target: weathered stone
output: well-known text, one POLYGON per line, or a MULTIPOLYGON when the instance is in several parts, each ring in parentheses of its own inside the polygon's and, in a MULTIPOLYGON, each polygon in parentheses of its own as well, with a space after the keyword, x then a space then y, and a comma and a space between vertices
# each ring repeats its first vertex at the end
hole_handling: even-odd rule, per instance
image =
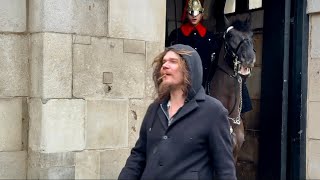
POLYGON ((73 43, 75 44, 79 44, 90 45, 91 43, 91 37, 89 36, 83 36, 77 35, 73 35, 73 43))
POLYGON ((0 65, 1 63, 0 70, 0 96, 4 97, 21 96, 28 96, 28 85, 29 81, 28 64, 28 37, 23 35, 17 35, 9 34, 11 35, 0 34, 0 65))
POLYGON ((251 73, 252 73, 251 77, 248 77, 246 81, 247 81, 247 85, 249 93, 251 99, 260 99, 261 91, 261 67, 255 67, 253 68, 251 73))
POLYGON ((72 90, 72 35, 64 34, 44 33, 42 34, 33 34, 31 38, 31 63, 30 67, 31 79, 31 97, 41 97, 45 99, 50 98, 72 98, 71 88, 72 90))
POLYGON ((0 179, 26 179, 26 172, 27 168, 26 159, 26 154, 28 154, 24 151, 20 151, 18 152, 0 152, 0 179))
POLYGON ((308 107, 308 120, 307 124, 308 138, 319 139, 320 141, 320 133, 319 129, 320 125, 320 110, 319 112, 320 106, 320 102, 309 102, 308 107))
POLYGON ((96 151, 86 151, 82 152, 76 153, 75 175, 75 179, 100 179, 100 152, 96 151))
POLYGON ((307 162, 307 179, 320 179, 320 155, 319 151, 320 147, 320 140, 311 140, 308 142, 308 146, 307 157, 308 157, 307 162))
POLYGON ((64 99, 59 99, 49 100, 45 105, 38 99, 31 99, 30 106, 30 125, 29 146, 32 150, 45 152, 46 153, 60 152, 71 151, 83 150, 85 141, 84 138, 84 124, 85 104, 85 100, 75 99, 70 100, 64 99))
POLYGON ((145 54, 146 49, 145 46, 145 41, 134 40, 130 40, 126 39, 124 41, 124 52, 126 53, 130 53, 145 54))
POLYGON ((311 25, 310 28, 310 35, 309 39, 310 43, 310 53, 311 58, 320 58, 320 42, 317 40, 315 39, 319 39, 320 31, 320 27, 318 26, 320 23, 320 15, 312 15, 314 16, 310 16, 311 25))
POLYGON ((22 99, 20 98, 9 98, 7 99, 0 99, 0 151, 21 151, 22 147, 22 99))
POLYGON ((145 97, 150 99, 154 99, 155 97, 155 92, 153 78, 152 79, 153 69, 152 64, 154 60, 155 57, 164 50, 164 45, 163 43, 153 42, 147 42, 146 45, 146 69, 145 88, 145 97))
POLYGON ((49 171, 47 170, 53 167, 71 167, 75 165, 75 155, 73 152, 57 153, 47 153, 35 152, 30 150, 28 153, 28 179, 39 179, 41 174, 42 175, 44 174, 43 173, 49 171))
POLYGON ((115 150, 107 150, 103 152, 101 152, 100 157, 100 171, 101 173, 100 178, 103 179, 117 179, 119 174, 121 170, 124 166, 127 159, 129 155, 130 151, 129 149, 117 149, 115 150))
POLYGON ((42 152, 29 151, 29 161, 28 163, 30 167, 48 168, 56 166, 74 166, 75 164, 75 154, 74 152, 70 152, 52 153, 40 153, 42 152))
POLYGON ((148 107, 152 102, 152 100, 144 100, 132 99, 130 100, 129 111, 129 147, 133 147, 135 144, 137 139, 138 139, 142 121, 143 121, 144 116, 148 107))
POLYGON ((29 115, 27 98, 22 98, 22 150, 27 151, 28 149, 28 143, 29 121, 29 115))
POLYGON ((88 100, 87 103, 87 114, 86 145, 86 149, 101 149, 119 147, 128 147, 128 100, 118 100, 98 100, 94 101, 88 100))
POLYGON ((40 151, 42 146, 41 141, 43 133, 42 132, 42 123, 43 125, 42 118, 43 112, 42 103, 40 99, 33 98, 35 99, 29 99, 29 122, 30 120, 29 129, 29 140, 28 138, 29 148, 32 150, 36 150, 40 151))
POLYGON ((114 1, 109 1, 109 19, 108 24, 109 33, 108 33, 110 37, 118 38, 133 39, 149 41, 154 41, 159 42, 164 40, 165 34, 165 27, 166 5, 166 1, 164 0, 153 1, 147 0, 143 0, 138 3, 134 1, 130 0, 118 0, 114 1), (155 10, 158 13, 154 13, 155 10))
POLYGON ((319 82, 320 76, 320 59, 310 59, 308 63, 308 97, 309 95, 308 99, 312 101, 320 101, 320 80, 319 82))
POLYGON ((317 0, 307 0, 307 11, 308 15, 310 13, 315 13, 320 12, 320 2, 317 0))
POLYGON ((50 167, 52 168, 42 169, 41 168, 40 174, 40 178, 38 179, 75 179, 75 167, 50 167))
POLYGON ((6 0, 2 0, 1 2, 0 0, 0 32, 22 32, 26 31, 26 21, 27 17, 26 4, 26 0, 9 0, 11 1, 6 0))
POLYGON ((74 45, 73 53, 74 57, 74 65, 73 70, 74 74, 73 89, 73 96, 81 98, 106 98, 110 97, 115 98, 142 98, 144 95, 145 60, 145 55, 139 54, 123 53, 123 40, 118 39, 98 38, 92 38, 91 45, 74 45), (103 84, 103 72, 111 72, 113 75, 113 84, 103 84))
POLYGON ((108 6, 108 1, 104 0, 80 0, 76 1, 70 0, 43 0, 41 1, 29 1, 29 13, 30 11, 29 20, 30 24, 29 28, 31 32, 51 32, 74 33, 83 35, 102 36, 107 36, 108 6))

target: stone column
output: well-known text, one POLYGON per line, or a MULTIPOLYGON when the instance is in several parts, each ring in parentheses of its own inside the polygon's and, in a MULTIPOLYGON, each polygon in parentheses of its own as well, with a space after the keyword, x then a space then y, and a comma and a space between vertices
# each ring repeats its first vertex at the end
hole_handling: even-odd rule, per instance
POLYGON ((28 37, 26 31, 26 0, 1 0, 0 3, 0 179, 26 179, 26 153, 28 144, 27 139, 28 120, 26 99, 28 95, 28 85, 29 81, 28 66, 28 37))
POLYGON ((319 151, 320 147, 320 133, 319 129, 320 125, 320 110, 319 112, 320 104, 320 55, 320 43, 318 39, 320 38, 320 1, 316 0, 307 0, 307 12, 309 15, 309 35, 308 76, 308 84, 307 107, 307 148, 306 152, 307 156, 306 162, 307 166, 306 169, 307 179, 320 179, 320 155, 319 151))
POLYGON ((28 178, 33 179, 40 178, 75 179, 116 179, 128 156, 131 148, 136 141, 141 122, 148 104, 152 101, 153 87, 151 79, 151 62, 155 55, 163 49, 165 29, 165 0, 158 1, 140 0, 142 1, 120 0, 31 0, 28 6, 29 10, 28 29, 30 33, 30 99, 28 103, 30 120, 29 143, 28 178))

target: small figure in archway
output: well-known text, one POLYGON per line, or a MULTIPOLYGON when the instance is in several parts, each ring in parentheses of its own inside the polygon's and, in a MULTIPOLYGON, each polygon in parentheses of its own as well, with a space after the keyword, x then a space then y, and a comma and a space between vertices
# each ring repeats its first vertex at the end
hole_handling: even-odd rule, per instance
POLYGON ((204 9, 202 5, 200 0, 187 0, 186 3, 183 14, 182 19, 184 22, 180 28, 176 29, 171 32, 167 42, 166 47, 174 44, 183 44, 188 45, 195 49, 201 57, 203 69, 203 76, 202 85, 206 90, 206 86, 209 81, 209 71, 215 68, 210 66, 215 64, 212 64, 213 59, 220 49, 221 40, 214 36, 213 32, 207 30, 207 28, 202 24, 204 9))
MULTIPOLYGON (((217 58, 219 54, 222 45, 223 39, 207 29, 202 22, 205 9, 203 7, 203 0, 186 0, 184 11, 182 17, 183 23, 179 28, 172 31, 169 36, 166 46, 169 46, 175 44, 182 44, 189 45, 197 51, 201 58, 203 69, 203 76, 202 85, 205 89, 206 93, 209 94, 209 84, 215 72, 217 65, 217 58)), ((242 116, 247 112, 252 110, 252 105, 248 90, 245 77, 242 86, 242 107, 241 112, 242 116)))

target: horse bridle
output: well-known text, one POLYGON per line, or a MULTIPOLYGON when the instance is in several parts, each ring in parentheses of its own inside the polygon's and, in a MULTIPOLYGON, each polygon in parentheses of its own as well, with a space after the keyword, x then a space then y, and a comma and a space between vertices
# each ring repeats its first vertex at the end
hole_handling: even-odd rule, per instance
POLYGON ((227 29, 224 33, 223 37, 225 44, 224 49, 225 47, 225 52, 226 52, 225 56, 229 54, 232 57, 233 61, 234 74, 236 77, 240 68, 241 63, 242 62, 238 60, 240 59, 239 56, 237 54, 241 46, 246 42, 250 42, 251 41, 247 38, 242 39, 235 50, 235 52, 233 49, 230 44, 226 41, 226 36, 229 32, 229 31, 235 27, 231 26, 227 28, 227 29))
MULTIPOLYGON (((240 96, 239 112, 238 116, 234 118, 230 117, 229 117, 233 112, 237 103, 237 99, 235 96, 235 102, 233 106, 231 111, 229 112, 228 119, 232 121, 235 124, 240 125, 241 121, 241 117, 240 117, 242 106, 242 78, 239 76, 238 71, 240 67, 241 62, 239 61, 239 57, 237 54, 240 48, 244 42, 249 41, 249 39, 245 38, 239 43, 235 51, 234 51, 226 40, 225 37, 228 32, 232 29, 233 29, 233 26, 230 26, 225 32, 223 36, 223 38, 225 42, 225 46, 224 46, 226 54, 225 55, 230 54, 233 60, 234 70, 233 68, 234 74, 232 75, 228 73, 228 72, 218 65, 218 69, 230 76, 232 78, 236 79, 234 86, 235 86, 235 94, 237 93, 236 82, 237 81, 240 87, 239 97, 240 96)), ((224 57, 225 60, 226 57, 224 57)))

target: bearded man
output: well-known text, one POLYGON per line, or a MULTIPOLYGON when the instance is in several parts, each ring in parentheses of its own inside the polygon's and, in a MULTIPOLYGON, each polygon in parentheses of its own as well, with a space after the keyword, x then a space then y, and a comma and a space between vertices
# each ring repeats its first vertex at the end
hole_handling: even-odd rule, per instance
POLYGON ((168 48, 157 56, 154 61, 154 69, 153 78, 157 92, 157 97, 154 103, 149 106, 141 126, 140 135, 126 163, 119 176, 119 179, 138 180, 138 179, 145 180, 157 179, 161 180, 186 179, 216 179, 234 180, 236 179, 234 162, 232 154, 232 147, 229 122, 227 118, 227 111, 219 101, 205 94, 204 88, 202 86, 202 66, 199 54, 191 47, 186 45, 176 44, 168 48))

